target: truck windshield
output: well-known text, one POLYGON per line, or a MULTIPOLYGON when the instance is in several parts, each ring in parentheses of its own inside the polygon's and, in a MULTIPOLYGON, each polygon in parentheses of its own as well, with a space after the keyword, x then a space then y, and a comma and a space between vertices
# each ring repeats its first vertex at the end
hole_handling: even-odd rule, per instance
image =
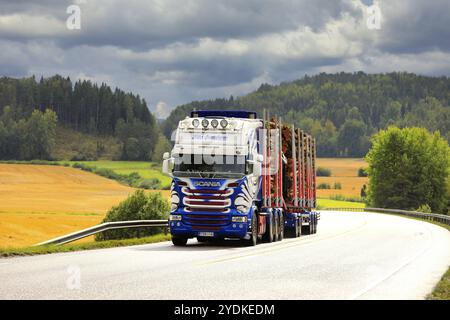
POLYGON ((242 177, 246 172, 246 165, 245 156, 217 156, 217 155, 209 159, 205 159, 202 155, 194 155, 186 155, 175 157, 175 162, 173 170, 173 174, 176 176, 188 177, 189 176, 214 178, 214 177, 218 178, 222 177, 227 178, 242 177))

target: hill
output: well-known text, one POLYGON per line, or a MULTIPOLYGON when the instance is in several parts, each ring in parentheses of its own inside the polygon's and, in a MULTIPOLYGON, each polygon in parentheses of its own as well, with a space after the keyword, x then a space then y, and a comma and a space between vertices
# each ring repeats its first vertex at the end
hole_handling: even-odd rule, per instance
POLYGON ((56 158, 60 160, 71 160, 71 158, 58 158, 59 156, 72 154, 72 157, 88 160, 98 159, 92 156, 92 146, 85 146, 65 152, 60 150, 66 148, 58 137, 59 132, 63 134, 67 142, 73 144, 73 140, 80 140, 81 135, 76 135, 75 132, 82 134, 91 142, 99 143, 96 152, 112 158, 117 157, 124 160, 150 160, 160 136, 158 124, 148 108, 145 100, 132 93, 127 93, 117 88, 113 89, 104 83, 100 85, 87 80, 72 83, 71 79, 57 75, 47 78, 42 78, 38 81, 33 77, 19 79, 4 77, 0 78, 0 159, 12 159, 19 160, 56 158), (117 156, 117 147, 118 143, 121 151, 117 156), (104 150, 112 145, 112 150, 104 150), (55 145, 59 146, 59 150, 55 150, 55 145))
POLYGON ((193 109, 233 109, 254 110, 262 114, 263 109, 268 109, 271 115, 282 116, 285 122, 293 123, 313 134, 318 140, 318 156, 325 157, 343 156, 348 157, 360 157, 365 155, 370 146, 370 136, 392 124, 400 127, 413 126, 420 126, 432 131, 437 130, 450 141, 450 79, 446 77, 430 77, 406 73, 366 74, 362 72, 333 74, 324 73, 277 85, 262 84, 258 90, 238 98, 233 97, 213 100, 195 101, 175 108, 162 126, 164 133, 168 137, 179 121, 193 109))

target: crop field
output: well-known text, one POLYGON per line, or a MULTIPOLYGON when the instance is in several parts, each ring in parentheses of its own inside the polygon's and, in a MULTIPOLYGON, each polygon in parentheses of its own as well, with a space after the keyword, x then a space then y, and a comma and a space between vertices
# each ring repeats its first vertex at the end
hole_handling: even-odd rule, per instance
MULTIPOLYGON (((0 247, 17 247, 31 245, 61 235, 100 223, 109 209, 127 197, 134 189, 123 185, 113 180, 107 179, 94 174, 77 169, 59 166, 16 164, 0 164, 0 247)), ((168 191, 164 190, 163 194, 168 197, 168 191)))
POLYGON ((331 170, 331 177, 317 177, 317 184, 326 183, 330 185, 331 189, 325 189, 317 190, 317 194, 319 198, 329 198, 333 196, 339 195, 350 198, 360 197, 361 190, 364 184, 368 185, 368 177, 358 177, 358 168, 365 168, 368 166, 364 159, 346 158, 318 158, 317 162, 317 167, 323 167, 331 170), (340 183, 342 188, 343 189, 334 189, 335 183, 340 183))

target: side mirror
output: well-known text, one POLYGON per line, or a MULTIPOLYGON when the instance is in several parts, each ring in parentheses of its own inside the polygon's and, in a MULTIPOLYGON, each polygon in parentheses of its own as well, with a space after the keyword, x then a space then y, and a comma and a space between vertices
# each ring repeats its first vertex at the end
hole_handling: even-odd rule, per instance
POLYGON ((174 159, 170 157, 170 153, 169 152, 165 152, 163 155, 162 172, 167 175, 172 176, 171 167, 174 161, 174 159))

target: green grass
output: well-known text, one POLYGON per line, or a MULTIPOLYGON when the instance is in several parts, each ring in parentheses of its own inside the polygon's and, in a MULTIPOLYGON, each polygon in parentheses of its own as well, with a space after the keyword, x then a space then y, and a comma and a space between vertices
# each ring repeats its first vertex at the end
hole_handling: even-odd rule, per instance
POLYGON ((365 204, 360 202, 340 201, 338 200, 324 199, 321 198, 317 200, 318 205, 318 209, 329 208, 364 208, 365 204))
POLYGON ((171 182, 171 177, 164 175, 161 171, 161 165, 154 163, 142 161, 120 161, 100 160, 98 161, 60 161, 59 163, 63 164, 66 163, 72 165, 75 163, 80 163, 85 164, 88 166, 94 166, 98 168, 103 168, 112 170, 117 173, 127 175, 133 172, 137 173, 144 179, 142 180, 156 178, 161 182, 161 186, 166 188, 170 186, 171 182))
POLYGON ((164 241, 168 241, 171 239, 170 234, 158 234, 147 237, 130 239, 90 242, 78 244, 54 245, 39 246, 20 248, 0 248, 0 257, 23 256, 44 254, 68 252, 83 250, 87 250, 108 248, 117 247, 137 245, 155 243, 164 241))
POLYGON ((450 267, 445 274, 443 276, 439 282, 434 289, 432 293, 427 296, 428 301, 429 300, 450 300, 450 267))

